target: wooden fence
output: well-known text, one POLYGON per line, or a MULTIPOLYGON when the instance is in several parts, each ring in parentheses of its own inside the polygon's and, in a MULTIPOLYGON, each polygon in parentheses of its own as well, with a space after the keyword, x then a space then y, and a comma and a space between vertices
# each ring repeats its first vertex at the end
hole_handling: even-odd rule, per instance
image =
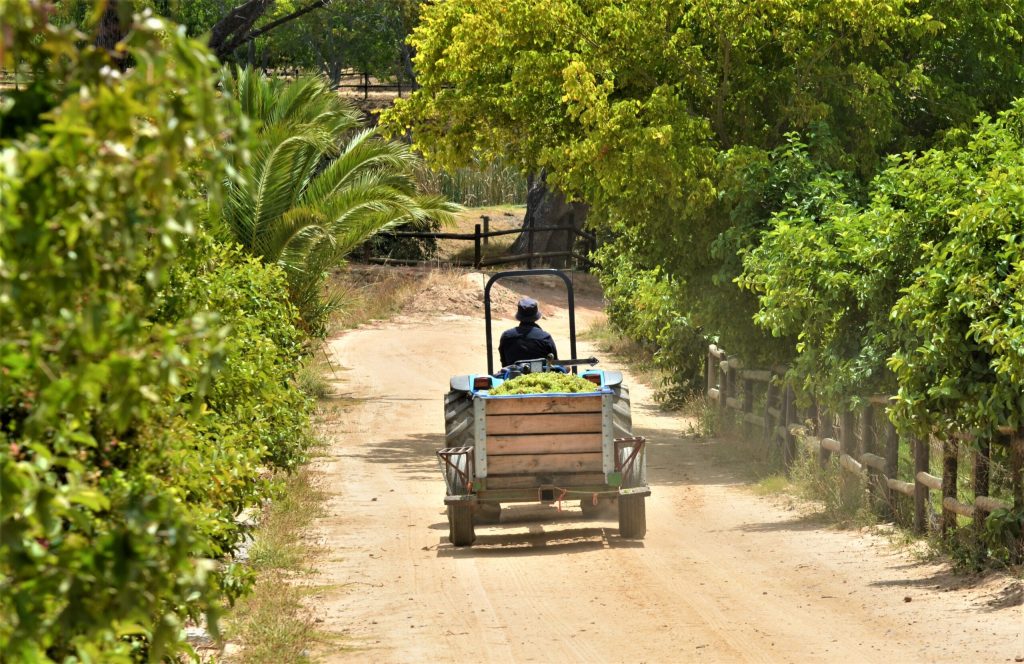
POLYGON ((403 81, 402 77, 395 76, 394 82, 383 82, 367 72, 349 74, 333 87, 340 90, 350 89, 363 92, 363 98, 367 100, 370 91, 396 92, 398 97, 403 97, 403 90, 413 92, 417 87, 414 81, 403 81), (352 83, 344 81, 356 78, 358 82, 352 83))
MULTIPOLYGON (((912 528, 922 534, 932 527, 929 511, 932 491, 941 492, 941 516, 938 527, 944 535, 956 528, 958 515, 974 521, 978 535, 986 516, 999 509, 1024 510, 1022 470, 1024 463, 1024 430, 1002 429, 995 440, 973 440, 965 450, 960 449, 971 435, 956 432, 942 442, 942 476, 931 474, 932 440, 920 438, 901 441, 908 445, 914 469, 900 469, 900 436, 884 413, 892 398, 882 395, 867 396, 859 410, 830 413, 813 403, 800 408, 793 387, 784 383, 785 368, 761 369, 746 368, 738 359, 711 344, 707 358, 707 397, 719 411, 719 418, 724 427, 737 427, 737 433, 749 438, 760 436, 766 444, 779 450, 787 470, 796 460, 800 442, 825 468, 834 460, 839 464, 841 481, 858 487, 864 481, 875 509, 883 515, 898 521, 903 510, 896 509, 902 499, 913 503, 912 528), (993 444, 1010 446, 1011 502, 990 497, 990 454, 993 444), (959 500, 961 451, 973 455, 969 491, 974 496, 968 501, 959 500), (755 413, 755 394, 764 405, 755 413)), ((1024 536, 1017 543, 1015 556, 1024 555, 1024 536)))
MULTIPOLYGON (((490 218, 482 215, 480 224, 476 224, 473 233, 428 232, 406 231, 383 233, 379 237, 461 240, 473 243, 474 254, 472 262, 456 260, 444 261, 452 266, 478 268, 515 263, 525 263, 530 270, 537 264, 544 264, 551 260, 560 258, 575 262, 578 267, 588 268, 592 265, 588 254, 597 247, 596 234, 570 226, 558 226, 535 229, 531 226, 526 228, 490 231, 489 226, 490 218), (488 246, 490 238, 524 234, 527 238, 526 252, 484 258, 484 248, 488 246), (535 234, 552 233, 565 233, 568 250, 539 252, 534 250, 535 234), (582 250, 575 249, 581 244, 582 250), (575 241, 581 239, 582 243, 575 241)), ((363 258, 365 262, 398 265, 430 264, 434 261, 374 257, 370 254, 371 248, 368 242, 364 247, 363 258)))

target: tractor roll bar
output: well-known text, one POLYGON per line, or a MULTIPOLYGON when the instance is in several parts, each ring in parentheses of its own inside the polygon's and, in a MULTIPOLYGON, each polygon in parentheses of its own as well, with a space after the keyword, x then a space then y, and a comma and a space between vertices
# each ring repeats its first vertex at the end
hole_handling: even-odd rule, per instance
POLYGON ((576 358, 576 340, 574 294, 573 285, 569 277, 559 269, 543 269, 511 270, 496 273, 488 280, 484 289, 485 322, 486 332, 487 359, 488 373, 493 375, 493 345, 490 292, 493 284, 502 279, 514 277, 543 276, 557 276, 565 283, 568 297, 569 325, 570 351, 570 358, 576 358))

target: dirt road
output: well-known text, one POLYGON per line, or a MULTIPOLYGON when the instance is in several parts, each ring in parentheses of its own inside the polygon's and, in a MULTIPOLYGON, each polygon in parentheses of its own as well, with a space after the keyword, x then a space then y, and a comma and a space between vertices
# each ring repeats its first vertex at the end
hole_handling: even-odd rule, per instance
MULTIPOLYGON (((326 662, 525 662, 834 661, 838 656, 852 662, 1010 662, 1024 658, 1024 616, 1018 583, 999 577, 969 583, 951 576, 942 565, 919 562, 877 535, 831 530, 774 500, 755 496, 708 457, 709 442, 683 438, 680 417, 657 412, 646 388, 633 383, 634 428, 649 439, 648 537, 642 542, 620 540, 615 521, 583 521, 574 506, 506 510, 500 526, 478 527, 475 546, 457 550, 449 544, 442 500, 444 491, 433 452, 443 445, 442 397, 450 374, 476 372, 484 365, 483 324, 477 317, 416 315, 347 332, 330 346, 343 398, 359 401, 333 429, 330 449, 317 464, 329 493, 326 516, 317 521, 316 535, 321 547, 314 584, 321 587, 309 602, 324 632, 341 636, 312 648, 326 662)), ((567 327, 564 309, 542 322, 561 340, 567 327)), ((599 303, 583 300, 582 322, 600 316, 599 303)))

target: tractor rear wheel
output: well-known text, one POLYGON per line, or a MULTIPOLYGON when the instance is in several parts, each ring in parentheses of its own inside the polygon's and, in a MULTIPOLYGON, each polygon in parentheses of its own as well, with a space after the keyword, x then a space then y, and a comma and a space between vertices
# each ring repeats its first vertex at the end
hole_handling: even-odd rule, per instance
POLYGON ((619 526, 620 536, 627 539, 644 539, 646 532, 645 496, 622 496, 618 498, 619 518, 619 526))
POLYGON ((459 547, 471 545, 475 539, 475 534, 473 520, 473 511, 470 504, 452 504, 447 507, 449 526, 449 538, 451 543, 455 546, 459 547))

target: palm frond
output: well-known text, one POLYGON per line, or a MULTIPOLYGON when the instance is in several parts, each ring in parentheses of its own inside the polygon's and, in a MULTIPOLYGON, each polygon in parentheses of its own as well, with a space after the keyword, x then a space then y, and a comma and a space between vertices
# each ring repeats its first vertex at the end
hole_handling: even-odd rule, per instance
POLYGON ((229 183, 223 205, 215 211, 219 231, 265 261, 282 265, 288 278, 290 294, 309 330, 323 330, 332 304, 323 297, 327 271, 343 262, 345 256, 372 236, 410 222, 437 221, 447 224, 461 208, 437 196, 418 196, 414 174, 419 158, 404 144, 383 140, 374 129, 364 128, 358 112, 334 92, 324 78, 310 76, 287 82, 268 78, 249 69, 238 68, 233 77, 225 76, 225 92, 237 98, 240 108, 253 122, 250 160, 238 167, 242 180, 229 183))

